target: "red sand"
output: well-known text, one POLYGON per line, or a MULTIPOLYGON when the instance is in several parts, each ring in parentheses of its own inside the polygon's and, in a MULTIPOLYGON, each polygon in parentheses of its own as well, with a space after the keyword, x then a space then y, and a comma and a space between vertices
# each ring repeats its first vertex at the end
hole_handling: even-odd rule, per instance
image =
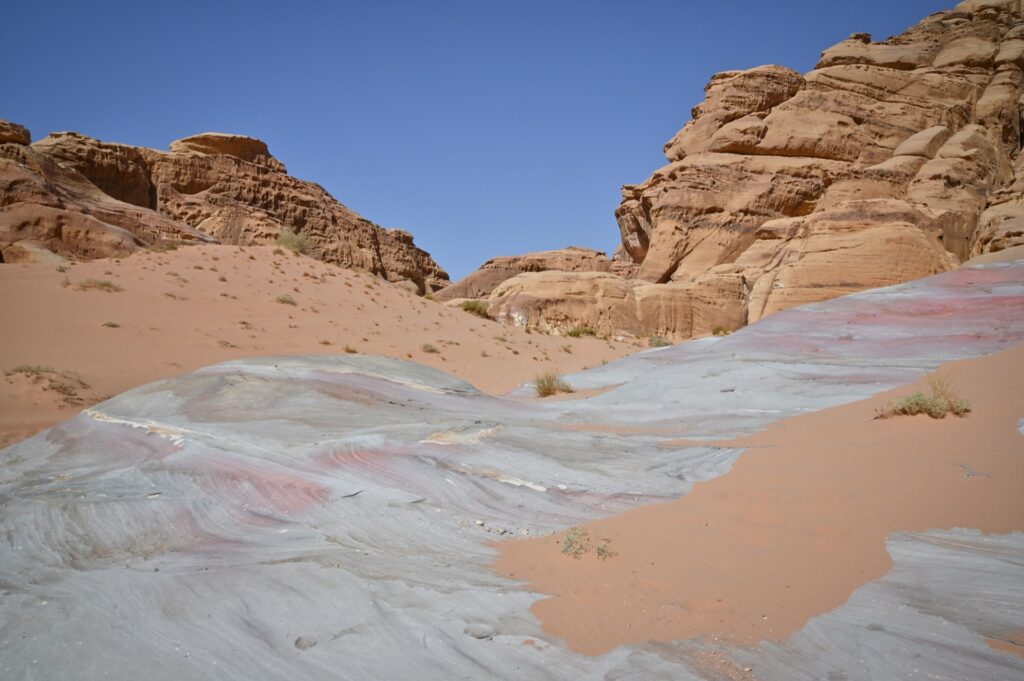
POLYGON ((79 409, 138 385, 230 359, 257 355, 342 354, 346 349, 412 360, 448 371, 491 393, 503 393, 545 371, 574 372, 636 351, 636 344, 588 338, 566 338, 526 333, 414 295, 371 276, 277 250, 273 247, 194 246, 163 253, 143 253, 124 258, 72 263, 62 273, 50 264, 7 264, 0 266, 0 316, 5 322, 0 341, 0 446, 5 446, 77 413, 79 409), (70 376, 48 375, 77 388, 71 404, 49 386, 51 381, 8 372, 22 365, 46 366, 70 376), (110 281, 123 291, 77 290, 88 279, 110 281), (276 302, 283 295, 290 295, 297 305, 276 302), (76 375, 90 387, 74 385, 76 375), (439 350, 426 353, 425 343, 439 350))
POLYGON ((937 420, 921 416, 874 420, 875 408, 917 389, 925 389, 923 381, 861 402, 785 420, 754 436, 722 444, 748 448, 728 474, 696 486, 688 496, 672 502, 642 507, 586 526, 594 540, 605 539, 617 555, 603 560, 590 553, 577 560, 560 552, 563 533, 540 538, 502 542, 495 568, 501 574, 528 582, 529 589, 557 596, 537 602, 532 609, 547 631, 564 639, 573 651, 600 655, 622 644, 700 638, 744 645, 767 639, 784 640, 813 617, 842 605, 856 588, 885 574, 892 565, 884 543, 891 532, 966 527, 999 534, 1024 529, 1024 441, 1016 427, 1024 408, 1018 377, 1024 376, 1024 345, 996 355, 953 363, 944 370, 974 407, 969 417, 937 420), (965 467, 985 475, 967 477, 965 467))

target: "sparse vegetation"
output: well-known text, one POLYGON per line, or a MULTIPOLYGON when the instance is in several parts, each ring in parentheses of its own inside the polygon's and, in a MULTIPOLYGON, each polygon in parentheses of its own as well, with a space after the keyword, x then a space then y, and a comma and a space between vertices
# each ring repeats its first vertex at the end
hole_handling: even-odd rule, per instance
POLYGON ((346 345, 344 348, 344 352, 348 354, 353 354, 357 353, 357 349, 353 347, 350 345, 346 345))
POLYGON ((121 325, 119 323, 112 321, 107 321, 102 324, 103 327, 112 328, 120 328, 121 325))
POLYGON ((715 326, 712 332, 714 336, 724 336, 728 335, 732 332, 723 326, 715 326))
POLYGON ((461 308, 465 311, 486 319, 490 319, 489 306, 487 302, 482 300, 466 300, 461 303, 461 308))
POLYGON ((77 289, 81 291, 92 290, 98 290, 106 292, 119 292, 123 291, 123 288, 111 281, 89 278, 78 284, 77 289))
POLYGON ((429 343, 424 343, 421 347, 422 351, 429 354, 437 354, 441 352, 436 347, 429 343))
POLYGON ((18 374, 26 376, 35 384, 46 381, 45 389, 61 395, 65 404, 71 406, 81 404, 78 391, 88 389, 89 385, 74 373, 67 371, 59 372, 49 366, 39 365, 22 365, 6 372, 6 377, 18 374))
POLYGON ((275 300, 279 303, 294 306, 298 305, 293 297, 287 294, 283 295, 279 295, 275 300))
POLYGON ((584 528, 575 525, 568 530, 562 543, 561 552, 574 558, 579 559, 587 552, 591 549, 591 541, 589 532, 584 528))
POLYGON ((65 273, 68 269, 63 265, 59 265, 56 269, 57 272, 61 273, 65 273))
POLYGON ((666 347, 672 345, 672 343, 663 337, 659 335, 653 335, 649 337, 649 347, 655 348, 666 347))
POLYGON ((909 415, 926 414, 932 418, 941 419, 950 414, 961 417, 966 416, 971 410, 970 402, 958 395, 949 378, 938 374, 934 374, 928 378, 930 394, 926 395, 918 390, 893 404, 888 404, 876 411, 876 418, 883 419, 899 415, 909 415))
POLYGON ((562 544, 561 552, 575 559, 580 559, 587 553, 593 550, 599 559, 603 560, 616 556, 617 552, 612 550, 607 539, 602 539, 596 543, 592 539, 588 529, 579 526, 575 526, 568 529, 562 544))
POLYGON ((596 330, 590 327, 584 326, 575 326, 567 331, 567 335, 574 338, 584 336, 596 336, 596 330))
POLYGON ((305 235, 297 233, 290 229, 284 229, 278 236, 276 241, 280 245, 291 250, 296 253, 306 253, 309 249, 310 245, 308 239, 305 235))
POLYGON ((535 391, 539 397, 547 397, 559 393, 572 393, 574 390, 571 385, 562 378, 557 372, 551 371, 538 375, 535 381, 535 391))

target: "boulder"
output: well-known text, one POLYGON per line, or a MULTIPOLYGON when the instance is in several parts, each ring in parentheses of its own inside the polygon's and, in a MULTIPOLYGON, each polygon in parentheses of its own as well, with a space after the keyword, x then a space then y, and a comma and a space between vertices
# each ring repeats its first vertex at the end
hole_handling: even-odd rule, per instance
POLYGON ((612 267, 612 261, 602 252, 591 249, 570 246, 564 249, 531 253, 517 256, 506 256, 494 258, 486 262, 479 268, 464 278, 437 293, 435 297, 440 300, 487 298, 504 282, 521 273, 554 270, 570 272, 609 272, 612 267))

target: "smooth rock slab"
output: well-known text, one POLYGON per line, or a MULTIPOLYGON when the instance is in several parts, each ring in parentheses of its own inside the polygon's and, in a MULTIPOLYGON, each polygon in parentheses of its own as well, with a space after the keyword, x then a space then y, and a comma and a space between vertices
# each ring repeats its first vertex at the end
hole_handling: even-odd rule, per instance
MULTIPOLYGON (((726 338, 653 351, 571 377, 578 387, 620 386, 588 400, 541 402, 487 396, 447 374, 399 360, 363 356, 270 358, 230 362, 131 390, 0 454, 0 679, 31 679, 702 678, 693 656, 713 644, 693 642, 622 647, 600 658, 574 655, 542 631, 528 608, 539 597, 489 570, 495 539, 547 531, 687 492, 695 482, 724 474, 741 452, 710 445, 677 450, 657 446, 679 436, 708 439, 750 432, 780 418, 858 399, 915 378, 943 361, 993 352, 1024 341, 1024 262, 972 268, 777 314, 726 338)), ((989 648, 983 637, 1002 630, 1024 611, 1024 539, 959 532, 894 536, 888 543, 896 565, 889 575, 858 590, 845 606, 816 618, 785 643, 721 652, 762 678, 1013 678, 1021 673, 1021 660, 989 648)))

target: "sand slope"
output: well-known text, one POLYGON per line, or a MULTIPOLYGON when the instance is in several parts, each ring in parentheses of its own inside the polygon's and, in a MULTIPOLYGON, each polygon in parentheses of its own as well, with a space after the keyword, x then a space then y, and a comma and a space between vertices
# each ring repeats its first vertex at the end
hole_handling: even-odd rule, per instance
POLYGON ((73 263, 63 273, 51 264, 7 264, 0 267, 0 313, 5 325, 0 340, 0 373, 28 365, 53 370, 45 373, 0 375, 0 446, 7 445, 75 414, 79 409, 138 385, 222 361, 246 356, 363 353, 409 359, 450 372, 488 392, 503 393, 546 370, 576 371, 636 350, 633 344, 589 338, 561 338, 524 333, 412 295, 377 278, 272 247, 195 246, 162 253, 147 252, 125 258, 73 263), (113 283, 120 291, 81 288, 90 280, 113 283), (50 388, 53 383, 69 386, 61 391, 50 388), (294 304, 277 299, 288 295, 294 304))

